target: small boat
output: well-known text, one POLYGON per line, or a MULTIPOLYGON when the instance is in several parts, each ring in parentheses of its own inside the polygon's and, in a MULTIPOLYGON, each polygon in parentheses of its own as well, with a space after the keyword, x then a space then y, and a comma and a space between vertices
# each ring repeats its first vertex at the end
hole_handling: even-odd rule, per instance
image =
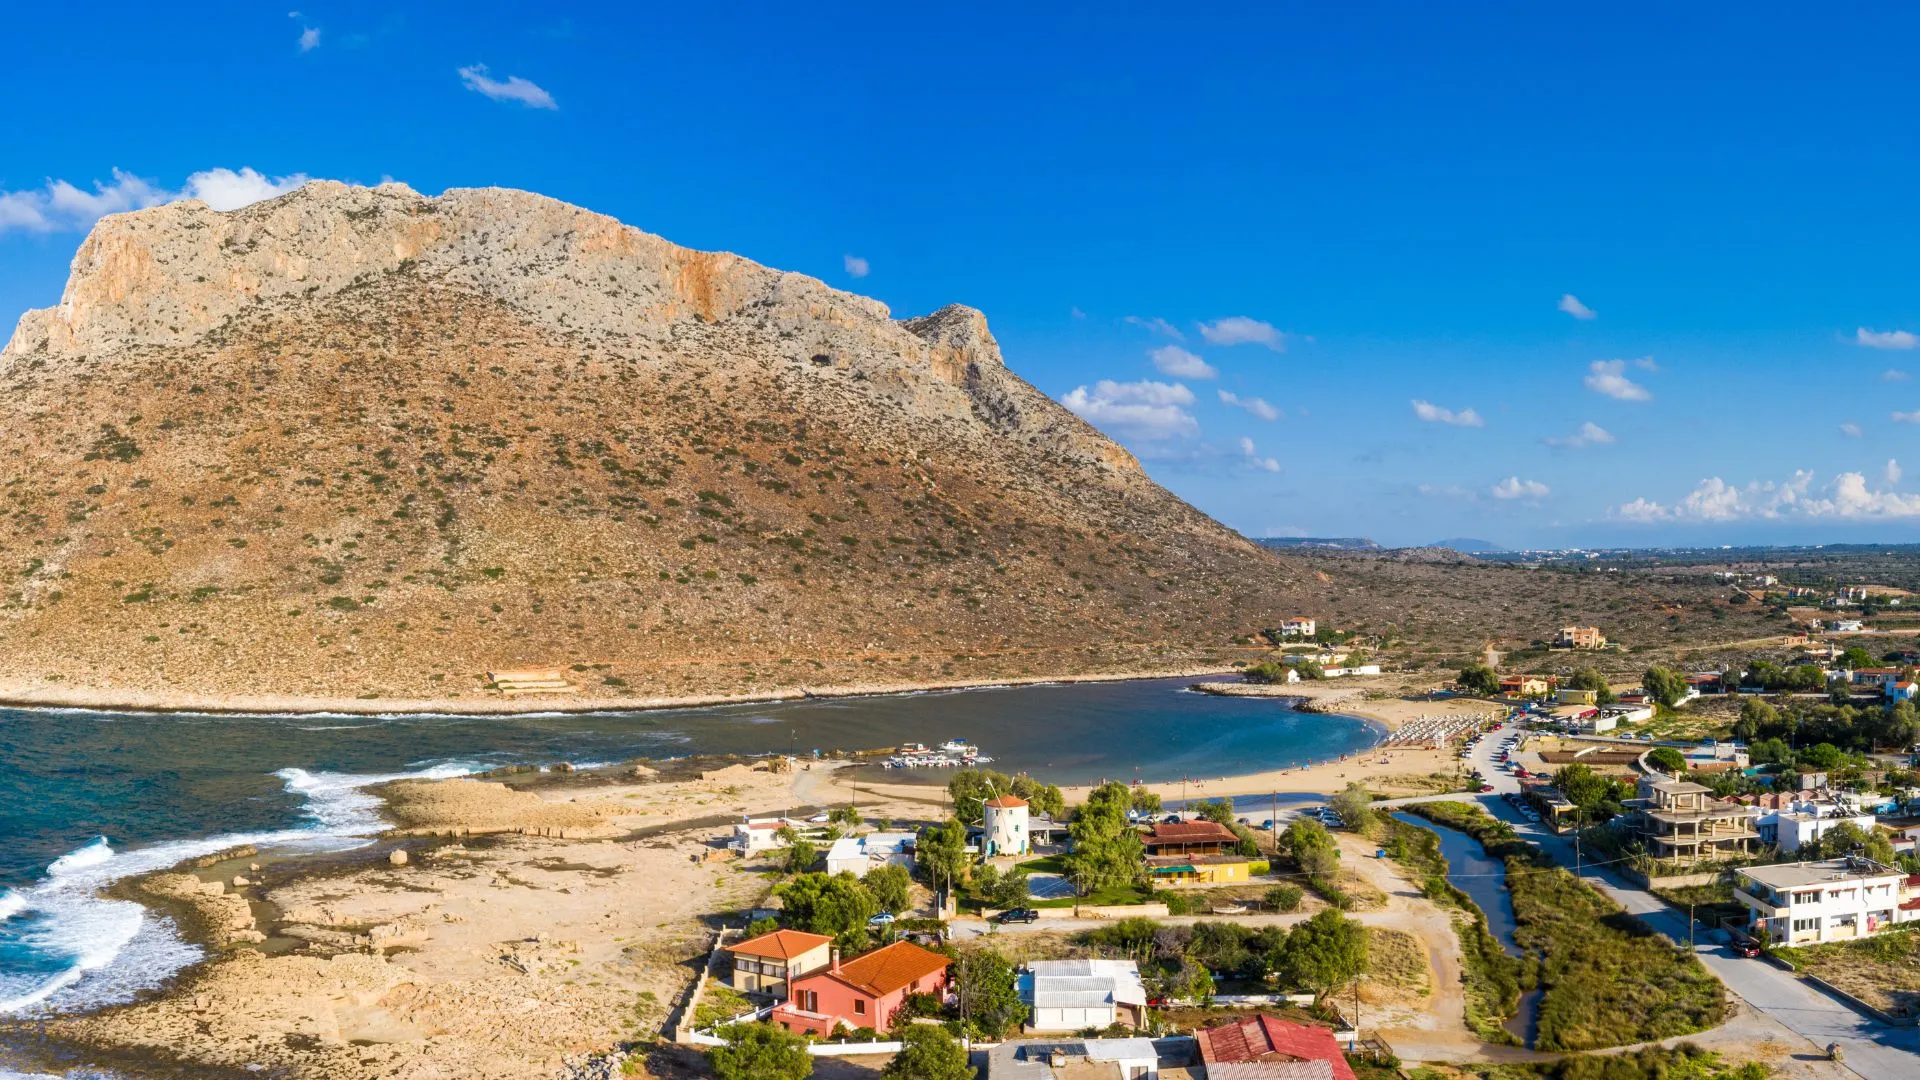
POLYGON ((942 744, 937 748, 943 753, 953 755, 966 756, 970 754, 977 754, 977 748, 968 743, 965 739, 955 738, 942 744))

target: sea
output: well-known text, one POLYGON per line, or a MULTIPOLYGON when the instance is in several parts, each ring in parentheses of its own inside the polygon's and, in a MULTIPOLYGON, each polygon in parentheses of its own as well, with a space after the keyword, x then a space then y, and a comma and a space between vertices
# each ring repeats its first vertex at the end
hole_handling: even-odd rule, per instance
MULTIPOLYGON (((516 716, 130 713, 59 709, 0 709, 0 1016, 28 1017, 124 1002, 161 984, 202 956, 163 916, 99 892, 117 880, 241 844, 297 852, 339 851, 363 844, 385 827, 368 786, 402 777, 451 777, 507 765, 569 763, 577 767, 706 754, 817 754, 961 738, 980 746, 1000 772, 1025 772, 1062 785, 1106 780, 1176 782, 1306 765, 1362 750, 1380 740, 1381 728, 1357 717, 1299 712, 1284 700, 1222 697, 1191 692, 1188 679, 1002 687, 643 712, 537 713, 516 716)), ((875 770, 887 780, 945 783, 945 770, 875 770)))

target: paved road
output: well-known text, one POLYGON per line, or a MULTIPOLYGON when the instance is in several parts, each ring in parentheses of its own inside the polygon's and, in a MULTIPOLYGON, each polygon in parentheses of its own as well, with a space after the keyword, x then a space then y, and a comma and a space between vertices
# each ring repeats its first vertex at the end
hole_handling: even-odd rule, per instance
MULTIPOLYGON (((1762 960, 1739 958, 1726 946, 1709 943, 1700 934, 1695 954, 1735 995, 1821 1047, 1837 1041, 1844 1048, 1848 1067, 1866 1080, 1920 1077, 1920 1029, 1892 1027, 1870 1019, 1783 970, 1762 960)), ((1476 799, 1495 815, 1513 824, 1519 834, 1538 844, 1559 862, 1571 867, 1575 861, 1574 842, 1526 820, 1500 796, 1520 789, 1519 780, 1498 768, 1494 760, 1504 733, 1483 741, 1473 752, 1472 762, 1496 789, 1491 795, 1449 797, 1476 799)), ((1688 939, 1687 917, 1648 892, 1616 876, 1610 869, 1583 866, 1581 877, 1678 944, 1688 939)))

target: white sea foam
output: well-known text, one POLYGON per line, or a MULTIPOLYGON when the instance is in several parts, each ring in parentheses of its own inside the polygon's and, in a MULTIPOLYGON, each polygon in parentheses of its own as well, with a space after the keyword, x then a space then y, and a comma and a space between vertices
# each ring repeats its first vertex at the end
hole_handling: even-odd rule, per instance
POLYGON ((0 922, 24 914, 15 938, 56 971, 34 975, 0 970, 0 1014, 90 1007, 128 1000, 137 992, 157 985, 202 955, 198 948, 180 939, 170 923, 135 903, 99 897, 98 892, 112 882, 240 845, 307 851, 342 850, 360 845, 385 827, 377 812, 381 802, 364 788, 397 779, 453 777, 475 771, 471 764, 455 763, 410 772, 368 776, 287 768, 276 773, 288 790, 304 797, 305 827, 167 842, 120 852, 102 836, 52 862, 38 885, 0 893, 0 922))

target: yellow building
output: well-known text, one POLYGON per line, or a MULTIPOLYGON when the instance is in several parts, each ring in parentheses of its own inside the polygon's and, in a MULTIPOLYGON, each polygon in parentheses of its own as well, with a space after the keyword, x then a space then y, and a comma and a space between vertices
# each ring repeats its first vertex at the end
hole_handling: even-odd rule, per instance
POLYGON ((1252 878, 1252 861, 1243 855, 1216 855, 1159 856, 1147 858, 1148 868, 1155 883, 1192 884, 1206 885, 1244 883, 1252 878))
POLYGON ((1598 704, 1598 692, 1590 689, 1562 688, 1555 692, 1556 701, 1563 705, 1573 705, 1594 706, 1598 704))

